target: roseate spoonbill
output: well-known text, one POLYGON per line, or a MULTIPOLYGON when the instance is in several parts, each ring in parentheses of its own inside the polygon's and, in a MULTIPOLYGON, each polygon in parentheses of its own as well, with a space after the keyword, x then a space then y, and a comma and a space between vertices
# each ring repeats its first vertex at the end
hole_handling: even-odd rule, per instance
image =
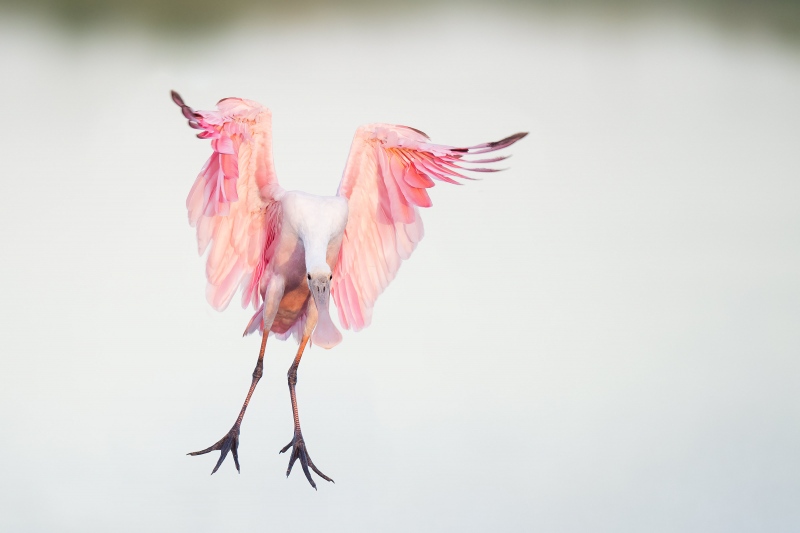
POLYGON ((239 287, 242 291, 242 306, 252 305, 256 310, 243 334, 259 331, 263 336, 249 391, 231 431, 212 446, 188 455, 201 455, 217 450, 221 452, 212 474, 218 469, 230 451, 238 471, 238 443, 241 424, 251 396, 263 372, 263 360, 269 332, 282 339, 294 334, 300 345, 287 375, 294 421, 294 437, 279 453, 292 449, 286 476, 298 458, 309 483, 316 489, 309 468, 326 481, 333 481, 313 464, 301 431, 296 397, 297 369, 308 341, 329 350, 343 339, 329 315, 329 296, 333 297, 342 327, 358 331, 371 323, 373 304, 424 235, 418 207, 432 206, 427 191, 437 180, 455 184, 465 170, 489 172, 497 169, 461 167, 459 163, 494 163, 508 156, 468 160, 465 156, 492 152, 510 146, 528 133, 518 133, 498 141, 462 148, 433 144, 425 133, 410 127, 374 123, 357 129, 337 195, 325 197, 281 189, 278 183, 272 159, 270 110, 249 99, 227 98, 217 102, 218 111, 193 111, 174 90, 171 96, 200 138, 211 139, 213 152, 201 170, 187 197, 189 223, 197 229, 198 250, 201 255, 210 247, 206 266, 208 302, 219 311, 226 307, 239 287))

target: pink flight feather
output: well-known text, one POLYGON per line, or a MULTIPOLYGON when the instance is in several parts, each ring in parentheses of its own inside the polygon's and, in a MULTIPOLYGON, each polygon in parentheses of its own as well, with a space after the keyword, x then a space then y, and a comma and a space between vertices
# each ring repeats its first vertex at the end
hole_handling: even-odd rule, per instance
POLYGON ((206 266, 208 302, 216 309, 221 310, 227 306, 239 287, 243 290, 242 306, 252 305, 257 308, 261 304, 260 283, 269 262, 280 227, 280 204, 276 198, 282 191, 278 184, 272 159, 271 136, 271 112, 254 101, 235 98, 222 99, 216 111, 195 111, 185 104, 179 95, 173 91, 172 96, 193 128, 202 130, 198 137, 211 140, 212 154, 201 170, 187 198, 187 206, 190 224, 197 229, 198 250, 201 255, 209 248, 206 266))
POLYGON ((357 331, 369 325, 374 304, 378 296, 394 278, 403 260, 408 259, 424 234, 418 208, 433 205, 427 192, 437 180, 458 185, 458 179, 474 179, 463 174, 464 170, 483 172, 495 170, 464 167, 460 164, 490 163, 502 160, 505 156, 471 160, 464 156, 490 152, 509 146, 527 134, 519 133, 493 143, 485 143, 465 148, 433 144, 425 134, 412 128, 382 124, 372 124, 359 128, 356 132, 338 193, 349 199, 349 216, 332 285, 332 295, 337 307, 342 326, 357 331))

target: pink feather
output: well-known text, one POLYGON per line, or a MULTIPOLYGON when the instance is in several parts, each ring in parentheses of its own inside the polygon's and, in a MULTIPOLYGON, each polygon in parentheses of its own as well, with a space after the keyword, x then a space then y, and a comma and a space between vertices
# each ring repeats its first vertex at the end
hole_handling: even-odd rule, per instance
POLYGON ((175 93, 172 99, 180 106, 191 127, 202 130, 198 137, 211 139, 212 154, 203 167, 189 193, 186 203, 190 224, 197 227, 198 250, 201 255, 210 248, 207 258, 206 273, 208 280, 207 299, 214 308, 222 309, 227 306, 238 288, 243 290, 242 305, 259 307, 261 280, 271 259, 272 245, 280 230, 280 203, 275 199, 282 191, 277 181, 272 160, 270 111, 255 102, 237 98, 230 98, 219 101, 217 111, 194 111, 175 93))
MULTIPOLYGON (((349 199, 349 217, 336 270, 339 279, 334 282, 332 292, 343 327, 357 331, 370 324, 373 305, 378 296, 394 278, 403 260, 408 259, 424 234, 418 207, 430 207, 432 203, 427 191, 438 181, 460 185, 458 180, 475 179, 465 175, 464 171, 491 171, 495 169, 463 168, 457 164, 474 162, 464 156, 498 150, 522 138, 525 134, 517 134, 493 143, 485 143, 466 148, 458 148, 430 143, 427 135, 413 128, 383 124, 371 124, 360 128, 356 132, 338 193, 349 199)), ((489 163, 502 160, 503 156, 477 160, 473 163, 489 163)))

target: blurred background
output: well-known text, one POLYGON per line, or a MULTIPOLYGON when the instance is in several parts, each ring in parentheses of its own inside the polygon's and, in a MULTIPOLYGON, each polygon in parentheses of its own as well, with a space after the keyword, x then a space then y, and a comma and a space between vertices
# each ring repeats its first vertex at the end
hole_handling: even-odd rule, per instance
POLYGON ((450 2, 192 1, 4 0, 0 5, 3 195, 0 219, 2 322, 0 336, 0 528, 4 531, 209 531, 222 529, 301 531, 787 532, 800 530, 800 5, 799 2, 450 2), (196 109, 211 109, 222 96, 248 97, 273 108, 275 162, 283 187, 333 195, 357 125, 380 121, 412 125, 448 145, 474 144, 529 130, 530 135, 512 148, 507 170, 457 188, 442 183, 431 193, 435 206, 425 212, 426 238, 376 305, 372 326, 330 351, 311 348, 299 370, 298 394, 305 439, 317 466, 337 481, 312 490, 299 469, 285 480, 287 457, 276 452, 291 439, 292 421, 285 375, 297 345, 270 341, 264 373, 242 426, 239 475, 230 459, 210 478, 216 456, 185 457, 217 441, 231 427, 246 392, 259 347, 258 337, 240 338, 250 314, 235 303, 219 314, 204 301, 204 268, 185 214, 184 199, 209 150, 208 142, 196 139, 168 95, 174 88, 196 109))

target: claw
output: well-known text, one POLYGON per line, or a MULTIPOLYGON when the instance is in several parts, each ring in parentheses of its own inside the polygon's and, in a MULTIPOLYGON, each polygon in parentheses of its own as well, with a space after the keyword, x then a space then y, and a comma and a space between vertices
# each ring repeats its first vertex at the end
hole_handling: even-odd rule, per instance
POLYGON ((311 475, 309 468, 322 478, 327 481, 335 483, 334 480, 322 473, 313 463, 307 450, 301 434, 296 434, 292 441, 282 448, 279 453, 285 453, 289 448, 293 448, 287 470, 286 476, 289 476, 295 462, 299 459, 305 476, 313 488, 317 491, 317 487, 311 475))
POLYGON ((310 455, 309 457, 307 453, 308 461, 308 463, 311 469, 319 476, 327 481, 331 482, 335 484, 335 481, 331 478, 327 476, 323 473, 315 466, 311 460, 310 455))
POLYGON ((220 456, 216 464, 211 473, 213 476, 217 471, 230 451, 233 457, 236 469, 240 474, 240 467, 238 459, 238 442, 239 428, 235 425, 223 438, 213 445, 205 449, 187 454, 193 456, 202 455, 214 451, 220 451, 220 456))
POLYGON ((238 438, 236 438, 233 442, 231 449, 232 454, 234 462, 236 468, 238 473, 242 473, 240 471, 240 466, 238 458, 238 438))
POLYGON ((308 466, 308 460, 307 455, 304 451, 300 451, 300 461, 305 475, 307 479, 314 489, 314 490, 318 490, 317 489, 316 485, 311 476, 308 466))
POLYGON ((299 448, 295 448, 292 452, 289 463, 286 473, 287 478, 289 476, 293 467, 293 465, 297 459, 299 455, 299 448))

